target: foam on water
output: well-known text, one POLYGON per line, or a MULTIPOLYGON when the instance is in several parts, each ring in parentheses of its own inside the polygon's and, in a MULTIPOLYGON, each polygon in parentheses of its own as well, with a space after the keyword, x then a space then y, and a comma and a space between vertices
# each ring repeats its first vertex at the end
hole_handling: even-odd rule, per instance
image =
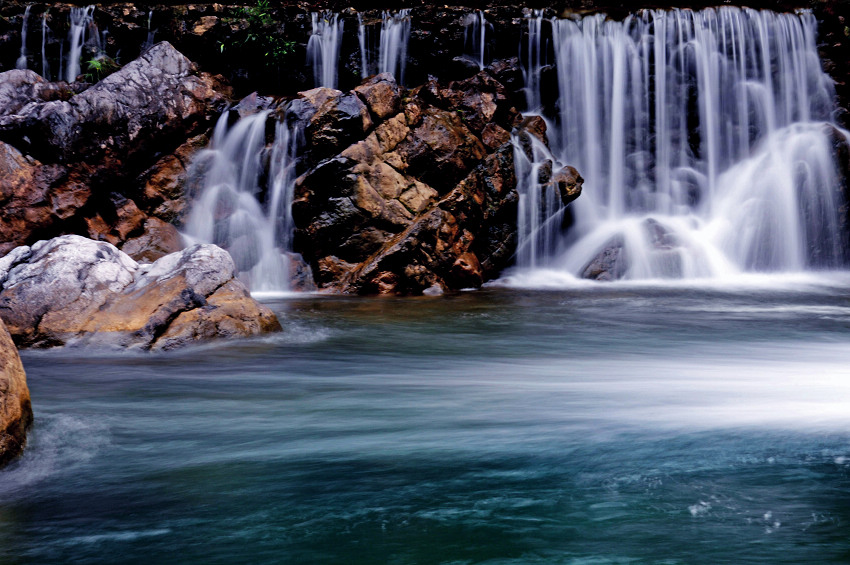
POLYGON ((108 424, 101 421, 97 422, 76 416, 38 412, 37 402, 35 423, 28 433, 27 446, 22 457, 3 470, 3 479, 0 483, 0 498, 13 497, 26 494, 31 486, 46 480, 62 480, 60 476, 72 473, 81 465, 89 461, 103 451, 112 442, 108 424))

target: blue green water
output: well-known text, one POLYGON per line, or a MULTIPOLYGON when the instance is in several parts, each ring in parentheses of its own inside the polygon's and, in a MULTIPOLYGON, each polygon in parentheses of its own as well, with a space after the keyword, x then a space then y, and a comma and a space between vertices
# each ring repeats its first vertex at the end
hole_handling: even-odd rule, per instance
POLYGON ((36 418, 27 455, 0 473, 0 564, 103 563, 314 563, 371 564, 846 563, 850 561, 850 289, 844 280, 831 286, 790 284, 766 290, 610 286, 546 291, 500 289, 437 298, 373 299, 307 296, 272 300, 286 331, 275 337, 216 344, 164 355, 119 354, 85 349, 24 353, 36 418))

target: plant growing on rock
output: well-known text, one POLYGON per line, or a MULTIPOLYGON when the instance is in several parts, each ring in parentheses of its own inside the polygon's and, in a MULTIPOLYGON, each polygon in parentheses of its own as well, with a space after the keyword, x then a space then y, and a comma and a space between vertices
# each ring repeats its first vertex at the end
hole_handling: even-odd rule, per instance
POLYGON ((113 59, 104 54, 100 54, 92 58, 87 61, 87 69, 86 78, 87 82, 97 82, 117 71, 122 67, 113 59))

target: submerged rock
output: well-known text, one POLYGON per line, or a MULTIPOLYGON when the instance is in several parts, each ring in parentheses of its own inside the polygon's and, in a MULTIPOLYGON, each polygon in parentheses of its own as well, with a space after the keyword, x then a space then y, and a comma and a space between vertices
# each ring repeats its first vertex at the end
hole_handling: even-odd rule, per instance
POLYGON ((0 261, 0 314, 18 345, 40 347, 93 342, 124 347, 147 349, 169 349, 206 339, 255 335, 281 329, 271 310, 252 299, 245 285, 236 279, 234 262, 225 251, 213 245, 195 245, 180 252, 168 254, 149 265, 141 265, 110 244, 72 235, 39 242, 30 247, 18 247, 0 261))
POLYGON ((26 380, 26 375, 16 348, 8 331, 0 319, 0 468, 21 453, 26 443, 26 430, 32 422, 33 418, 30 396, 26 380))

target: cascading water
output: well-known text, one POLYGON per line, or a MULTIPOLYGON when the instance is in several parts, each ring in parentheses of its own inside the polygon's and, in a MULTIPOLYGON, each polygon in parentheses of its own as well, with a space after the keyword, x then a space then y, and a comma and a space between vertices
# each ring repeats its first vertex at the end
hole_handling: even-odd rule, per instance
MULTIPOLYGON (((75 7, 70 8, 70 27, 68 35, 68 46, 67 61, 65 68, 64 77, 67 82, 74 82, 80 73, 81 69, 80 61, 82 53, 82 49, 86 42, 86 33, 89 27, 93 25, 93 15, 95 8, 94 4, 81 8, 75 7)), ((100 41, 96 28, 91 36, 96 41, 100 41)))
POLYGON ((479 69, 483 69, 487 63, 486 53, 487 49, 486 36, 489 24, 486 20, 484 12, 480 10, 476 11, 467 15, 464 22, 464 50, 466 55, 470 57, 478 63, 479 69))
POLYGON ((27 5, 24 13, 21 34, 21 48, 20 55, 16 62, 16 69, 27 69, 27 56, 26 43, 28 28, 29 15, 32 5, 27 5))
POLYGON ((211 242, 226 248, 233 257, 241 277, 252 291, 286 291, 289 287, 289 259, 285 253, 291 249, 293 225, 290 212, 295 175, 295 162, 298 134, 283 123, 276 123, 275 138, 270 151, 266 150, 266 130, 270 112, 264 111, 244 118, 229 126, 227 112, 220 118, 209 148, 201 151, 193 161, 190 177, 199 183, 198 194, 186 224, 185 236, 194 241, 211 242))
POLYGON ((147 35, 145 43, 142 45, 141 52, 144 52, 148 49, 153 46, 155 37, 156 30, 152 29, 152 21, 154 10, 152 9, 148 11, 147 24, 147 35))
POLYGON ((379 73, 392 73, 399 83, 403 83, 407 59, 407 48, 410 36, 412 18, 410 9, 403 9, 394 14, 388 11, 383 11, 379 37, 375 33, 375 26, 364 20, 361 14, 358 14, 358 37, 361 55, 361 77, 366 77, 379 73))
POLYGON ((312 32, 307 45, 307 55, 308 63, 312 65, 315 85, 332 88, 337 88, 339 55, 343 34, 343 21, 337 13, 326 12, 314 13, 310 14, 312 19, 312 32))
POLYGON ((47 21, 48 19, 48 13, 49 9, 46 9, 42 16, 42 23, 41 27, 42 37, 41 43, 42 69, 42 77, 46 80, 50 80, 50 69, 47 56, 47 43, 50 32, 47 21))
POLYGON ((407 58, 407 48, 410 36, 411 26, 411 17, 409 9, 403 9, 396 13, 384 12, 381 30, 379 61, 379 72, 393 74, 399 83, 403 85, 407 58))
POLYGON ((540 111, 542 106, 540 80, 542 68, 544 64, 545 51, 542 36, 543 14, 542 10, 534 10, 531 17, 526 18, 528 29, 527 40, 525 48, 525 55, 522 69, 524 79, 527 109, 533 112, 540 111))
MULTIPOLYGON (((556 247, 519 255, 519 267, 545 267, 585 278, 686 278, 731 276, 746 272, 780 272, 844 266, 845 256, 840 210, 843 202, 833 140, 847 135, 832 125, 834 85, 821 68, 816 46, 816 22, 811 13, 785 14, 724 7, 704 10, 645 11, 617 23, 597 14, 578 20, 551 20, 559 87, 558 112, 550 124, 550 139, 560 160, 577 167, 586 180, 582 196, 573 204, 574 225, 556 247)), ((531 109, 539 79, 539 73, 530 72, 526 79, 531 109)), ((521 237, 520 246, 538 247, 545 238, 530 232, 521 237)), ((533 19, 528 40, 540 33, 533 19)), ((539 45, 529 45, 529 53, 540 53, 539 45)))

